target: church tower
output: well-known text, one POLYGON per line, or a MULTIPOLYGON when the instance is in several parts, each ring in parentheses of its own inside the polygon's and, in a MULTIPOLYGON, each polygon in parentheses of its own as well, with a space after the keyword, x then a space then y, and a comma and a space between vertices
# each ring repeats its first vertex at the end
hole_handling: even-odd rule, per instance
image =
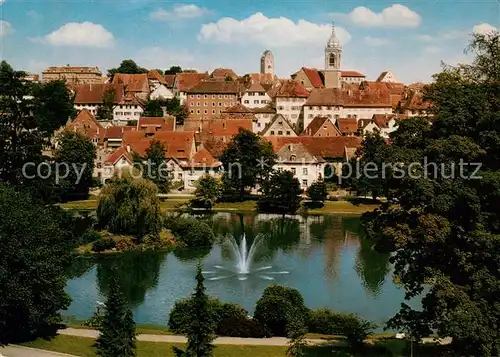
POLYGON ((266 50, 261 57, 261 74, 269 74, 274 75, 274 58, 271 52, 272 51, 266 50))
POLYGON ((333 23, 332 28, 332 32, 325 48, 325 72, 324 70, 325 86, 327 88, 341 88, 341 72, 340 68, 341 64, 342 47, 336 35, 335 29, 335 25, 333 23))

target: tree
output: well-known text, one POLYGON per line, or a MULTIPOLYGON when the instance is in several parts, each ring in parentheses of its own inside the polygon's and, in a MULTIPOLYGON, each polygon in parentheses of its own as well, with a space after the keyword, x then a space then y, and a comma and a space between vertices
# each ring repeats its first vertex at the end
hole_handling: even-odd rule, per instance
POLYGON ((164 114, 161 101, 157 100, 152 100, 152 99, 147 102, 145 107, 144 114, 142 114, 146 117, 162 117, 165 115, 164 114))
POLYGON ((186 105, 182 105, 179 99, 180 98, 175 97, 166 101, 166 109, 167 113, 176 117, 176 120, 177 124, 181 125, 185 122, 184 121, 188 114, 188 109, 186 105))
POLYGON ((0 182, 0 255, 2 259, 0 266, 0 345, 30 340, 40 337, 47 338, 55 336, 61 320, 60 312, 68 308, 71 300, 65 291, 66 282, 65 269, 70 262, 72 248, 72 233, 65 228, 69 226, 62 219, 61 213, 53 208, 40 205, 24 193, 17 192, 0 182))
POLYGON ((164 75, 165 74, 163 70, 159 69, 154 69, 154 71, 157 71, 160 75, 164 75))
POLYGON ((283 215, 288 214, 295 214, 300 207, 301 195, 300 183, 291 172, 287 171, 273 173, 270 179, 264 182, 262 188, 262 195, 259 199, 258 204, 258 210, 261 212, 278 213, 283 215))
POLYGON ((106 303, 105 310, 101 325, 99 329, 100 333, 94 345, 97 351, 97 355, 103 357, 132 357, 136 356, 135 350, 136 348, 136 334, 132 311, 128 306, 123 294, 120 289, 118 281, 114 279, 110 287, 106 303))
POLYGON ((297 290, 292 288, 275 285, 271 285, 265 289, 262 295, 256 304, 254 319, 266 325, 274 336, 286 336, 291 323, 296 325, 306 323, 308 316, 308 311, 305 306, 303 298, 297 290))
POLYGON ((324 205, 324 201, 328 198, 328 193, 326 185, 324 181, 322 180, 318 180, 310 185, 307 191, 308 198, 312 201, 313 205, 313 206, 317 206, 321 207, 324 205))
POLYGON ((171 184, 166 167, 165 159, 166 149, 162 143, 155 140, 151 142, 150 147, 146 151, 146 155, 144 159, 147 166, 147 170, 143 171, 143 177, 152 181, 155 183, 161 193, 168 193, 170 190, 170 186, 171 184))
POLYGON ((210 307, 209 298, 205 292, 204 279, 202 271, 200 263, 197 268, 196 280, 197 284, 194 294, 192 296, 191 321, 187 329, 187 334, 188 342, 185 352, 175 347, 174 348, 175 356, 198 357, 209 357, 213 356, 213 352, 214 346, 212 342, 215 338, 214 332, 216 324, 210 312, 210 307))
POLYGON ((196 198, 192 202, 191 204, 197 205, 201 204, 203 206, 211 209, 216 202, 220 199, 222 192, 221 182, 216 178, 208 174, 206 174, 194 183, 196 188, 195 194, 196 198))
POLYGON ((173 74, 182 73, 182 68, 179 66, 171 66, 170 68, 164 71, 165 76, 166 75, 173 74))
POLYGON ((115 101, 115 91, 112 87, 103 93, 102 104, 98 106, 96 114, 96 119, 103 121, 109 121, 113 119, 113 112, 115 101))
POLYGON ((106 229, 113 233, 124 234, 135 234, 141 237, 147 234, 159 234, 161 227, 161 215, 158 196, 157 198, 158 190, 155 184, 147 180, 141 179, 133 179, 130 174, 123 173, 122 177, 114 177, 101 191, 99 198, 97 212, 98 224, 101 228, 106 229))
POLYGON ((64 200, 83 200, 88 198, 90 188, 93 182, 92 177, 94 166, 94 161, 96 158, 96 149, 92 142, 85 136, 80 133, 68 131, 63 131, 57 138, 58 142, 58 146, 55 152, 55 159, 56 163, 61 169, 61 174, 67 176, 61 183, 62 188, 61 197, 64 200))
POLYGON ((49 202, 54 199, 54 180, 40 178, 43 177, 50 177, 47 166, 39 166, 42 162, 50 160, 42 155, 42 150, 51 145, 50 140, 55 130, 65 123, 74 113, 72 97, 63 82, 36 84, 24 81, 25 72, 14 70, 7 62, 2 61, 0 65, 0 111, 1 115, 0 136, 0 182, 5 182, 17 188, 30 192, 32 196, 45 202, 49 202))
POLYGON ((225 172, 223 178, 224 190, 236 199, 243 200, 245 195, 245 189, 252 188, 257 184, 262 184, 269 176, 274 165, 275 165, 277 156, 273 151, 272 144, 266 141, 250 131, 245 129, 240 128, 239 133, 232 139, 227 148, 222 154, 220 159, 223 164, 225 172))
POLYGON ((413 177, 406 176, 395 183, 389 181, 394 199, 383 205, 381 209, 364 217, 364 224, 371 239, 375 240, 377 248, 391 252, 396 274, 405 289, 406 300, 422 295, 422 309, 414 309, 405 304, 389 322, 390 327, 409 331, 417 338, 435 331, 440 337, 452 337, 452 346, 459 355, 490 356, 500 355, 500 333, 498 327, 500 316, 498 297, 500 293, 500 213, 498 206, 500 195, 500 67, 499 34, 475 35, 469 49, 474 52, 475 58, 471 65, 444 68, 424 91, 424 99, 431 103, 430 112, 434 117, 432 129, 418 135, 413 135, 411 126, 401 127, 391 134, 391 151, 403 158, 406 169, 412 161, 422 165, 413 170, 413 177))
POLYGON ((147 73, 148 71, 147 69, 140 67, 131 59, 125 59, 127 60, 123 60, 118 68, 112 68, 108 70, 108 76, 110 77, 115 76, 113 75, 117 73, 130 74, 138 74, 147 73))
POLYGON ((305 350, 307 346, 307 343, 305 339, 305 335, 307 334, 307 326, 305 323, 305 321, 295 316, 292 316, 288 324, 287 329, 287 336, 289 340, 288 345, 287 352, 287 356, 292 357, 302 357, 306 355, 305 350))

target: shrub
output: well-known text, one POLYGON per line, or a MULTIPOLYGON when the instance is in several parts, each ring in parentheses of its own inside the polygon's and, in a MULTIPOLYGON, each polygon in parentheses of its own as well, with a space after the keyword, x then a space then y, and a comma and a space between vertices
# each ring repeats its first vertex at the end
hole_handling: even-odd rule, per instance
POLYGON ((97 241, 101 239, 101 234, 97 231, 93 229, 89 229, 83 233, 80 238, 80 243, 82 244, 86 244, 91 243, 97 241))
POLYGON ((223 336, 260 338, 269 337, 270 334, 266 327, 260 322, 249 317, 247 311, 238 305, 230 303, 226 303, 220 306, 217 326, 215 331, 217 335, 223 336))
POLYGON ((113 238, 108 237, 106 238, 100 239, 96 241, 92 244, 92 251, 97 253, 116 248, 116 243, 113 238))
MULTIPOLYGON (((230 303, 221 303, 217 298, 210 298, 210 309, 213 315, 212 318, 216 323, 215 333, 220 336, 261 338, 271 336, 264 325, 248 317, 248 312, 238 305, 230 303)), ((169 328, 175 333, 182 334, 186 333, 189 322, 190 324, 191 298, 187 298, 176 302, 170 314, 168 324, 169 328)))
POLYGON ((256 304, 254 319, 264 324, 274 336, 286 336, 287 330, 287 326, 293 318, 306 322, 308 317, 308 311, 304 304, 304 300, 300 293, 295 289, 276 285, 272 285, 265 289, 263 294, 256 304))
POLYGON ((131 238, 127 237, 123 237, 121 238, 116 240, 116 249, 119 251, 126 251, 134 249, 136 246, 134 242, 131 238))
POLYGON ((191 217, 170 217, 165 219, 165 227, 170 230, 178 240, 181 243, 188 247, 194 247, 211 246, 215 240, 215 236, 210 226, 203 222, 191 217))
POLYGON ((307 194, 309 198, 311 201, 310 203, 314 208, 323 206, 326 199, 328 195, 327 190, 326 184, 322 181, 319 181, 312 183, 307 190, 307 194))
POLYGON ((362 319, 357 316, 354 316, 357 318, 348 320, 344 327, 343 333, 346 337, 347 342, 348 346, 352 348, 356 348, 360 347, 364 344, 364 340, 371 334, 376 327, 376 325, 368 321, 362 319))

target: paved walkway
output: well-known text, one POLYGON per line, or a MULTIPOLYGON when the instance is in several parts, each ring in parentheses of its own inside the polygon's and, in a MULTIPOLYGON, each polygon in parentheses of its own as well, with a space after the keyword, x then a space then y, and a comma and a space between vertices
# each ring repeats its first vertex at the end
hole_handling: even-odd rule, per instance
POLYGON ((78 357, 72 355, 55 352, 47 351, 20 346, 9 345, 9 346, 0 349, 0 357, 78 357))
MULTIPOLYGON (((226 337, 218 337, 213 343, 217 345, 254 345, 277 346, 287 346, 288 339, 283 337, 261 338, 248 338, 226 337)), ((156 342, 185 343, 187 342, 187 338, 183 336, 173 335, 162 335, 140 334, 136 337, 138 341, 156 342)), ((66 335, 93 338, 97 338, 99 333, 97 330, 66 328, 57 332, 62 335, 66 335)), ((311 344, 317 344, 324 343, 327 341, 320 339, 308 339, 307 342, 311 344)))

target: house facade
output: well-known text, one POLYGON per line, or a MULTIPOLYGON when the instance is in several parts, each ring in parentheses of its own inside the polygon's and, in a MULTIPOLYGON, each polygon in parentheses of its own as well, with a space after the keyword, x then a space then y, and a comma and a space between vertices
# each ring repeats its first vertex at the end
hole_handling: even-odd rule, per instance
POLYGON ((292 125, 282 114, 276 114, 261 132, 260 135, 264 136, 279 136, 296 137, 297 134, 292 125))
POLYGON ((103 84, 105 77, 103 77, 101 72, 98 67, 89 67, 67 66, 63 66, 59 67, 50 67, 46 69, 42 72, 42 82, 44 83, 57 80, 64 80, 70 84, 103 84))
POLYGON ((249 108, 256 108, 265 107, 271 103, 271 98, 261 84, 257 82, 254 82, 248 87, 244 93, 241 98, 241 103, 249 108))
POLYGON ((239 83, 231 81, 204 81, 193 87, 187 91, 187 98, 186 102, 190 119, 211 119, 219 116, 227 109, 236 105, 239 101, 240 86, 239 83))
POLYGON ((310 93, 306 89, 301 83, 293 81, 285 81, 278 89, 274 98, 274 102, 277 114, 280 114, 291 123, 293 127, 297 129, 300 128, 303 122, 303 114, 302 109, 308 98, 310 93))

